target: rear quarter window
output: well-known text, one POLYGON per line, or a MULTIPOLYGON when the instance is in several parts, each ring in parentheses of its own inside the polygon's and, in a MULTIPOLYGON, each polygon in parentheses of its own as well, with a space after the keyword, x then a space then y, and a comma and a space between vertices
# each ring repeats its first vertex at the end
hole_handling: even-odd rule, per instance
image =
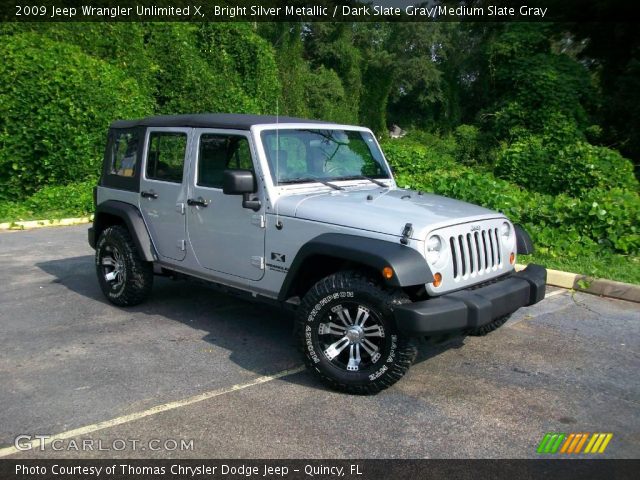
POLYGON ((137 165, 138 167, 138 132, 126 131, 116 133, 114 141, 111 149, 110 174, 125 177, 131 177, 135 176, 137 165))

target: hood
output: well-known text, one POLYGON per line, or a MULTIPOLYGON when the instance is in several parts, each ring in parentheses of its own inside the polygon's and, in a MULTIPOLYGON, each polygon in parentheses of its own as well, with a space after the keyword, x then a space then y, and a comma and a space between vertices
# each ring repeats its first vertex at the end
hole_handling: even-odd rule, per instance
POLYGON ((496 212, 473 204, 437 195, 402 189, 377 188, 308 193, 304 194, 283 195, 278 201, 278 210, 281 215, 400 236, 406 223, 413 223, 413 239, 424 240, 428 232, 440 227, 503 216, 496 212))

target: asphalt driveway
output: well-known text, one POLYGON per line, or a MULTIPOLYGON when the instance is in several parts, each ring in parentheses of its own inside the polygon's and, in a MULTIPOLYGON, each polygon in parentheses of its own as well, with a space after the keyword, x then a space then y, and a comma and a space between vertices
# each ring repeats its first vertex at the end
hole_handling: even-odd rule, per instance
POLYGON ((519 311, 504 327, 486 337, 459 339, 440 346, 421 345, 419 358, 403 381, 374 397, 356 397, 329 391, 303 369, 291 335, 292 319, 289 313, 220 294, 196 283, 158 279, 151 299, 142 306, 122 310, 107 303, 98 288, 93 265, 93 253, 86 241, 86 226, 0 233, 0 456, 15 458, 137 458, 156 457, 345 458, 537 457, 536 448, 546 432, 612 432, 613 438, 602 456, 610 458, 639 458, 640 445, 640 305, 558 290, 538 305, 519 311), (11 451, 16 436, 52 435, 71 431, 60 441, 27 451, 11 451), (68 447, 83 440, 99 441, 103 449, 68 447), (190 449, 172 448, 182 440, 190 449))

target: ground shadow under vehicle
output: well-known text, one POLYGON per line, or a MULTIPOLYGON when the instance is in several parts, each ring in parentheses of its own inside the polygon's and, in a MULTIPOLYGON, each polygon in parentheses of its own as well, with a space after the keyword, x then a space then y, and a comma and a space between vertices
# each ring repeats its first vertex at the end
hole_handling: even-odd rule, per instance
MULTIPOLYGON (((142 305, 123 309, 137 315, 158 315, 180 322, 193 328, 207 332, 202 338, 214 348, 221 348, 229 351, 229 359, 242 368, 264 375, 301 365, 302 361, 293 336, 294 315, 292 311, 245 298, 219 292, 199 282, 190 280, 175 280, 156 276, 152 296, 142 305)), ((51 282, 60 284, 72 291, 97 302, 103 303, 108 308, 119 308, 112 305, 104 298, 96 279, 93 255, 75 257, 36 263, 37 267, 55 278, 51 282)), ((416 362, 422 362, 451 348, 458 348, 463 345, 464 338, 458 337, 436 345, 419 340, 419 352, 416 362)), ((321 389, 327 389, 313 375, 294 375, 283 380, 321 389)))

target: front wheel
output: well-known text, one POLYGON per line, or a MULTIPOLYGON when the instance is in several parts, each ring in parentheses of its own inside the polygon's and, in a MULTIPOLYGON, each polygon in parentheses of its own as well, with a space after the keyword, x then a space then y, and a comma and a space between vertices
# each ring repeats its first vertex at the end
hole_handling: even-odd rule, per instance
POLYGON ((402 291, 389 291, 382 288, 369 278, 357 272, 339 272, 323 279, 314 285, 304 297, 297 314, 298 342, 304 354, 306 363, 324 383, 335 389, 356 394, 374 394, 392 385, 402 377, 412 364, 417 352, 416 348, 408 338, 397 331, 393 317, 393 306, 410 301, 402 291))

